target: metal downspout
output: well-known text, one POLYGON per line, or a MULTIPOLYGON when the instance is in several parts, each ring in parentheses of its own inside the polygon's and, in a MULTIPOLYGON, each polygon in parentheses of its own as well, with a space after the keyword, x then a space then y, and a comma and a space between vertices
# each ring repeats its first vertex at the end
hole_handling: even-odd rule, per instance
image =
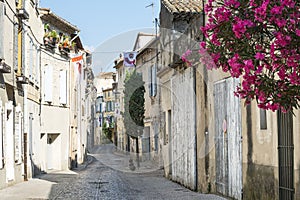
POLYGON ((195 122, 194 120, 195 136, 194 135, 195 143, 194 154, 195 156, 195 185, 194 190, 197 191, 198 187, 198 163, 197 148, 198 150, 197 143, 197 103, 196 80, 196 67, 193 67, 193 81, 194 97, 195 107, 194 112, 194 116, 195 122))

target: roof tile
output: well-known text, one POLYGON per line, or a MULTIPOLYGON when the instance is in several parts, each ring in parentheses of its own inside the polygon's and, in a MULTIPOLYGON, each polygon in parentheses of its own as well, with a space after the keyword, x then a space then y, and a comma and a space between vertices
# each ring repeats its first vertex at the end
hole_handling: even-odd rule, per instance
POLYGON ((204 0, 162 0, 162 3, 169 11, 170 12, 174 14, 188 14, 186 13, 195 14, 200 12, 203 10, 202 7, 202 1, 204 0))

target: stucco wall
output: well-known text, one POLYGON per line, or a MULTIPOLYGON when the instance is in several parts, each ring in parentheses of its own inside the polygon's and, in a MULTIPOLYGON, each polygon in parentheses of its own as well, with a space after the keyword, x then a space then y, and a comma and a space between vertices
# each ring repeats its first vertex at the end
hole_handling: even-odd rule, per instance
POLYGON ((54 142, 52 146, 53 153, 48 152, 49 146, 46 139, 40 139, 37 136, 36 138, 40 144, 40 149, 36 149, 36 151, 44 152, 46 154, 45 157, 46 161, 39 157, 39 163, 44 163, 45 170, 47 171, 47 164, 49 155, 54 156, 51 164, 55 167, 54 169, 68 169, 68 153, 69 149, 64 147, 68 147, 69 141, 69 126, 66 126, 66 124, 69 124, 69 117, 68 119, 69 114, 67 109, 63 108, 59 108, 51 106, 42 106, 42 113, 47 113, 42 118, 41 134, 42 133, 46 134, 43 136, 47 139, 47 135, 52 134, 58 134, 58 136, 54 142), (61 113, 58 116, 57 113, 61 113))
MULTIPOLYGON (((17 47, 16 40, 17 26, 14 26, 14 23, 17 24, 17 20, 13 11, 9 9, 7 4, 9 4, 13 10, 16 10, 16 1, 9 0, 4 2, 0 2, 0 16, 0 25, 2 30, 0 32, 0 56, 11 69, 11 73, 0 73, 0 81, 1 89, 0 93, 2 110, 1 113, 1 119, 0 123, 2 124, 0 137, 3 139, 1 147, 3 150, 3 155, 0 155, 4 162, 3 168, 0 171, 0 188, 15 184, 24 180, 22 168, 23 169, 22 161, 16 165, 14 158, 16 150, 15 142, 16 132, 15 127, 19 124, 16 124, 16 120, 13 116, 17 113, 16 107, 18 107, 18 112, 24 110, 23 105, 23 95, 24 95, 22 86, 17 87, 16 78, 16 74, 14 70, 16 66, 17 62, 17 47), (7 182, 7 176, 8 168, 13 169, 14 175, 13 179, 7 182), (7 114, 7 109, 6 105, 13 105, 10 108, 10 118, 7 114), (7 121, 8 117, 12 121, 8 124, 7 121), (8 140, 8 135, 12 136, 8 140), (8 167, 8 161, 11 164, 8 167)), ((21 138, 24 131, 20 130, 21 134, 21 138)), ((21 118, 18 122, 21 123, 21 118)))

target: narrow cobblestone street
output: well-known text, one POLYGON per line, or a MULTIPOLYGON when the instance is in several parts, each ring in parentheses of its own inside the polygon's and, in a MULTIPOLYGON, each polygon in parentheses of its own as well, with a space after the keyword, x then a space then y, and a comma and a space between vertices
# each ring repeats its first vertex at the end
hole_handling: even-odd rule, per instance
POLYGON ((0 191, 0 195, 5 199, 19 199, 22 193, 26 195, 25 190, 32 190, 32 194, 26 196, 22 196, 21 199, 84 199, 88 200, 93 199, 112 199, 116 200, 121 199, 131 200, 140 199, 212 199, 225 199, 211 194, 202 194, 195 192, 189 190, 176 183, 170 181, 163 177, 163 170, 153 168, 149 162, 141 162, 139 167, 135 171, 131 171, 128 166, 128 162, 129 156, 115 150, 113 145, 103 145, 95 148, 89 155, 86 163, 79 166, 76 170, 68 172, 54 172, 42 175, 35 180, 41 181, 30 187, 28 182, 21 183, 0 191), (45 187, 45 183, 49 189, 48 197, 37 196, 45 187))
POLYGON ((90 164, 75 171, 78 175, 58 174, 54 174, 42 175, 42 179, 58 183, 52 186, 50 194, 50 199, 224 199, 214 195, 207 195, 193 192, 183 187, 164 178, 162 170, 153 168, 150 163, 146 163, 142 162, 140 168, 135 171, 129 171, 128 164, 129 157, 115 152, 113 145, 104 145, 96 148, 94 152, 89 157, 88 161, 90 164))

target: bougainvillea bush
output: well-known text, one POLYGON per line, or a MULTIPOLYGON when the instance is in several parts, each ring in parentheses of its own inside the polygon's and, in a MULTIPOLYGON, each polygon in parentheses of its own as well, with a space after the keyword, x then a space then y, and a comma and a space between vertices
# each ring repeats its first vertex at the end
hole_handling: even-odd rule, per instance
MULTIPOLYGON (((205 12, 207 16, 207 23, 201 28, 206 40, 200 43, 200 50, 201 60, 209 69, 220 68, 225 72, 229 72, 232 77, 241 78, 241 85, 236 89, 235 94, 249 102, 256 98, 259 108, 268 109, 273 111, 280 110, 284 112, 299 108, 300 91, 300 0, 294 0, 208 0, 205 7, 205 12)), ((186 56, 190 54, 189 50, 182 58, 187 61, 186 56)))

